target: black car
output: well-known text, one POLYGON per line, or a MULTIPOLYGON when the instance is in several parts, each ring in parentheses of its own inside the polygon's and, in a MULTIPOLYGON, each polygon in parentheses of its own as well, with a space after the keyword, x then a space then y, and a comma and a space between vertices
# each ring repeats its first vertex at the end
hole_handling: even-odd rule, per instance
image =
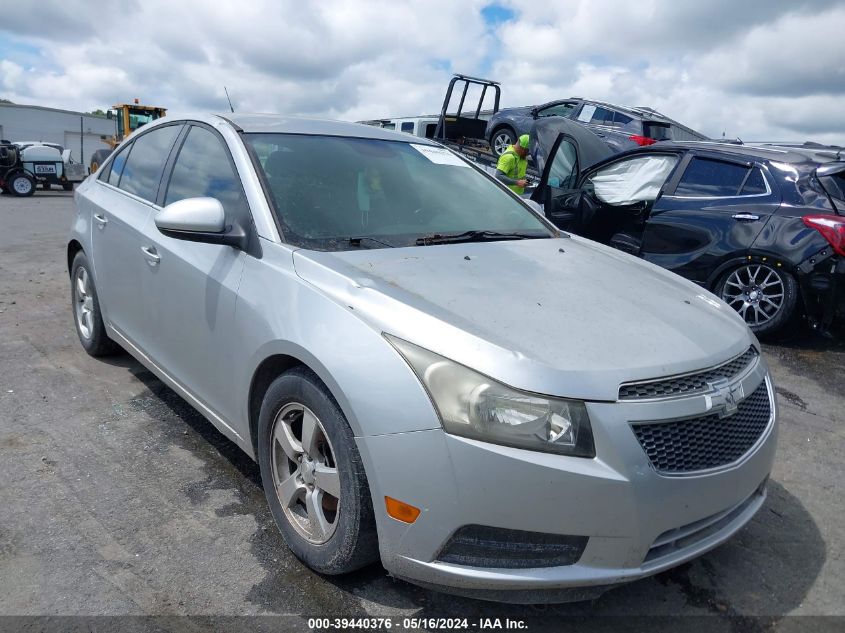
POLYGON ((545 215, 561 229, 610 245, 671 270, 712 291, 740 313, 754 332, 763 335, 782 329, 803 311, 813 327, 826 330, 837 315, 845 312, 845 153, 838 148, 733 145, 711 142, 663 143, 616 154, 587 168, 581 167, 579 143, 571 134, 558 134, 549 152, 539 185, 531 197, 544 206, 545 215))
POLYGON ((632 147, 648 145, 660 140, 686 141, 691 140, 707 140, 707 137, 683 125, 650 108, 643 107, 631 108, 576 97, 564 100, 553 101, 542 105, 503 109, 494 114, 487 123, 486 138, 495 154, 499 155, 521 135, 529 133, 535 121, 548 117, 565 117, 585 125, 600 136, 617 151, 623 151, 632 147))

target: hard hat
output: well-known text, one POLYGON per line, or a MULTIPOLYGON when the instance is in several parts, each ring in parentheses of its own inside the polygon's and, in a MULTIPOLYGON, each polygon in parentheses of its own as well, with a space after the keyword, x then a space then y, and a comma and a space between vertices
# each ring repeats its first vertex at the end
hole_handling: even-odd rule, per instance
POLYGON ((519 146, 525 149, 529 149, 529 136, 528 134, 524 134, 519 137, 518 142, 519 146))

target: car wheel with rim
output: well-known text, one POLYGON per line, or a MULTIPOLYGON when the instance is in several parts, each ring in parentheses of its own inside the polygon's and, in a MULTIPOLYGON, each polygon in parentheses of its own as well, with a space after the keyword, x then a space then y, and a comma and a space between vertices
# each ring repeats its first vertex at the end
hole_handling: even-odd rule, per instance
POLYGON ((491 145, 496 156, 501 156, 506 151, 509 146, 513 145, 516 141, 516 135, 510 128, 500 128, 494 132, 491 145))
POLYGON ((798 291, 797 282, 791 274, 766 263, 750 262, 735 267, 722 276, 715 292, 729 305, 736 310, 755 334, 760 335, 772 334, 780 329, 793 319, 798 303, 798 291))
POLYGON ((11 177, 8 181, 8 186, 10 190, 15 196, 22 197, 32 196, 35 192, 36 184, 35 180, 27 174, 22 172, 19 172, 11 177))
POLYGON ((258 429, 258 454, 263 486, 273 516, 290 550, 311 568, 326 575, 346 573, 373 562, 379 555, 372 501, 362 462, 350 427, 334 399, 316 375, 306 368, 295 368, 283 374, 270 385, 261 407, 258 429))
POLYGON ((74 319, 80 343, 88 354, 95 357, 105 356, 118 353, 122 350, 115 342, 108 337, 101 314, 98 296, 88 260, 84 252, 80 251, 75 255, 71 268, 71 289, 74 319))

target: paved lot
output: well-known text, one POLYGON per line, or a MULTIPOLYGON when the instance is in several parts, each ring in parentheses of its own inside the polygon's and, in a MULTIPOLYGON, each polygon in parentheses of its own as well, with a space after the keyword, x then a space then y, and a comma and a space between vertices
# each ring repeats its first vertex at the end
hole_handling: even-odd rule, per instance
POLYGON ((367 615, 448 615, 498 617, 661 614, 712 615, 711 622, 736 622, 737 616, 762 615, 778 620, 786 614, 843 615, 845 515, 843 511, 845 392, 845 345, 798 333, 790 343, 765 347, 777 383, 781 410, 781 438, 768 501, 752 522, 732 541, 696 561, 659 576, 618 588, 591 604, 538 607, 498 605, 444 596, 392 580, 378 564, 344 578, 323 578, 308 570, 287 551, 266 507, 257 466, 169 389, 128 356, 105 361, 88 358, 76 340, 70 308, 64 246, 73 211, 70 193, 40 191, 31 199, 0 198, 0 602, 0 615, 59 614, 287 614, 340 616, 367 615))

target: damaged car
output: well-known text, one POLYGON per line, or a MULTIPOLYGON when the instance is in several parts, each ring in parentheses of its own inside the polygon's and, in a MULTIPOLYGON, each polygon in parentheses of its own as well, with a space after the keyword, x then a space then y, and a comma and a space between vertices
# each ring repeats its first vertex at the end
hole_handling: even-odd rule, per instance
POLYGON ((783 331, 803 313, 812 327, 825 332, 845 309, 845 159, 837 148, 761 146, 717 143, 662 143, 614 155, 608 149, 606 159, 596 163, 593 152, 584 152, 584 142, 567 131, 551 127, 538 134, 538 140, 548 146, 541 180, 532 198, 543 206, 546 216, 557 226, 647 260, 670 270, 713 292, 738 312, 753 331, 761 336, 783 331))
POLYGON ((774 387, 757 339, 733 309, 687 280, 637 258, 555 228, 530 206, 475 165, 428 139, 351 123, 232 113, 156 120, 131 136, 75 192, 76 212, 67 251, 73 314, 81 347, 96 357, 124 349, 185 399, 258 463, 267 502, 287 545, 306 565, 323 574, 345 574, 377 560, 395 577, 448 592, 514 603, 587 599, 615 586, 679 565, 722 544, 751 520, 766 498, 778 430, 774 387))

